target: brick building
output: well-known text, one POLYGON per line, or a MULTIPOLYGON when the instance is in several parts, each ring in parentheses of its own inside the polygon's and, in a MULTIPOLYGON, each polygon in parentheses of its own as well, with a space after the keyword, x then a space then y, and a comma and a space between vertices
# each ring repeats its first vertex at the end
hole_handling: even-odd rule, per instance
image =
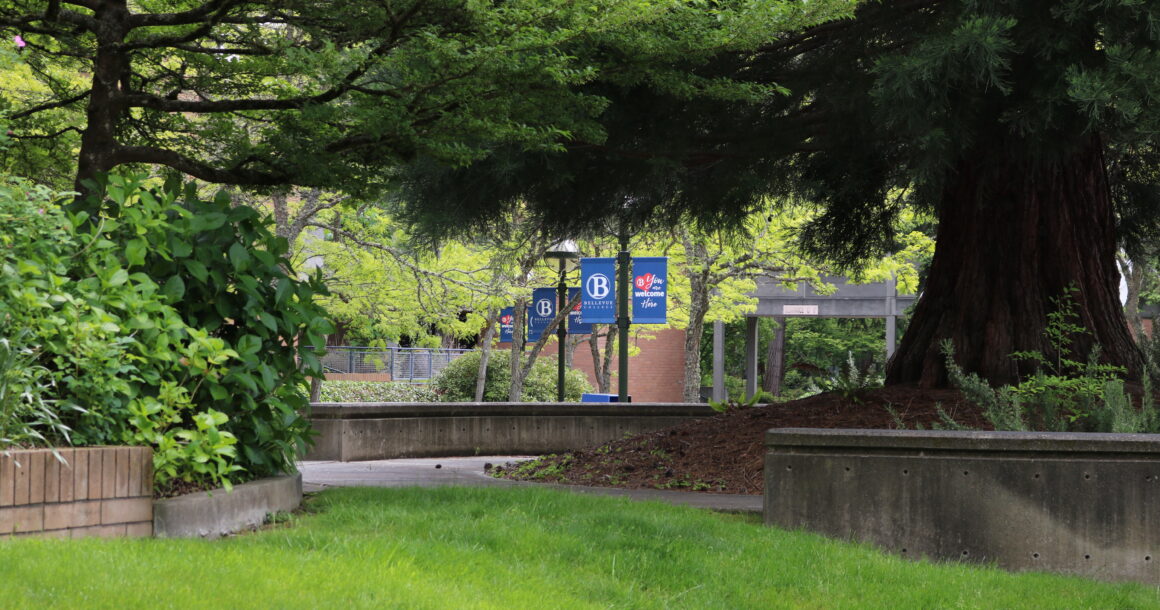
MULTIPOLYGON (((631 344, 639 348, 639 353, 629 358, 629 392, 634 402, 682 402, 684 375, 684 330, 667 328, 656 331, 631 332, 631 344)), ((586 373, 593 388, 597 387, 590 347, 585 341, 576 350, 572 367, 586 373)), ((538 358, 556 362, 557 344, 553 341, 545 346, 538 358)), ((619 359, 614 353, 612 361, 611 393, 617 393, 619 359)), ((511 345, 503 342, 498 349, 506 349, 511 345)), ((601 340, 601 351, 605 347, 601 340)))

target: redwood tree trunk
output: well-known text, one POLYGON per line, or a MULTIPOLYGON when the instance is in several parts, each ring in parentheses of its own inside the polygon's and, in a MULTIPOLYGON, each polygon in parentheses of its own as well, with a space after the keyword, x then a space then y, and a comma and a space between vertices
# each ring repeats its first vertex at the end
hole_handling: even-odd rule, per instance
POLYGON ((1103 360, 1127 368, 1129 377, 1139 378, 1142 359, 1131 337, 1118 297, 1114 219, 1100 140, 1095 135, 1050 164, 1014 158, 1013 146, 993 145, 957 165, 942 194, 936 250, 928 281, 900 347, 888 365, 888 384, 916 382, 926 387, 947 385, 940 341, 952 339, 958 363, 996 385, 1013 383, 1029 371, 1010 357, 1013 351, 1030 350, 1053 353, 1043 333, 1053 297, 1060 297, 1071 283, 1081 323, 1092 333, 1075 337, 1076 359, 1083 361, 1096 342, 1102 347, 1103 360))

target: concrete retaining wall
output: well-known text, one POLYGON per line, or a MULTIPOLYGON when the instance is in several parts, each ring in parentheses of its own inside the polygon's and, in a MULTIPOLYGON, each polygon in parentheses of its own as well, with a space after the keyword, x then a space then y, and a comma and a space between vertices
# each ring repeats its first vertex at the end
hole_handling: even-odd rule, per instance
POLYGON ((156 537, 192 537, 217 538, 223 535, 255 527, 262 524, 270 513, 295 510, 302 502, 302 480, 300 474, 258 480, 234 486, 230 493, 221 488, 153 502, 153 530, 156 537))
POLYGON ((57 449, 60 460, 50 449, 12 450, 0 454, 0 537, 30 535, 61 537, 110 536, 149 536, 152 531, 152 449, 148 447, 92 447, 57 449))
POLYGON ((612 403, 317 403, 312 406, 312 424, 319 435, 314 446, 304 459, 350 461, 398 458, 492 454, 551 453, 594 446, 629 435, 671 426, 693 419, 712 416, 716 413, 706 405, 655 403, 616 404, 612 403))
POLYGON ((1104 579, 1160 583, 1160 435, 783 429, 770 431, 766 437, 764 519, 767 525, 814 531, 837 538, 869 542, 904 556, 997 563, 1005 569, 1064 572, 1104 579))

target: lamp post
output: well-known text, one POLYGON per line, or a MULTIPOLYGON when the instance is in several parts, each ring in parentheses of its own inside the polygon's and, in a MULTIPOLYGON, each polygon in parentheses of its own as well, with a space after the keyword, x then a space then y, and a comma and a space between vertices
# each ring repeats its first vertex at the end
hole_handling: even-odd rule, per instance
POLYGON ((544 254, 544 258, 550 261, 554 260, 558 262, 559 276, 557 287, 557 301, 558 305, 557 314, 564 316, 557 328, 558 348, 558 361, 557 398, 558 402, 564 402, 565 364, 565 341, 567 333, 566 324, 567 291, 566 278, 567 272, 576 266, 580 254, 576 243, 572 240, 564 240, 549 248, 544 254))
POLYGON ((630 325, 629 304, 631 254, 628 250, 629 244, 629 237, 624 220, 620 224, 618 237, 620 249, 617 258, 618 271, 617 290, 618 309, 617 322, 619 337, 618 401, 622 403, 628 402, 628 385, 629 351, 628 346, 630 325))

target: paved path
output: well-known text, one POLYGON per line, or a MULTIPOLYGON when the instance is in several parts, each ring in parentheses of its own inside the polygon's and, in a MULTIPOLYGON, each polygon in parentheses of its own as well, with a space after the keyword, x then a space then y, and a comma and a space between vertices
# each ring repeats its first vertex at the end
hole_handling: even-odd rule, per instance
POLYGON ((762 496, 715 494, 661 490, 633 490, 612 488, 530 483, 492 478, 484 473, 485 464, 501 464, 533 458, 523 456, 469 457, 397 459, 359 462, 312 461, 300 463, 305 491, 309 492, 337 486, 373 486, 386 487, 455 485, 474 486, 508 486, 533 485, 561 489, 574 492, 626 497, 637 500, 652 500, 728 512, 762 513, 762 496))

